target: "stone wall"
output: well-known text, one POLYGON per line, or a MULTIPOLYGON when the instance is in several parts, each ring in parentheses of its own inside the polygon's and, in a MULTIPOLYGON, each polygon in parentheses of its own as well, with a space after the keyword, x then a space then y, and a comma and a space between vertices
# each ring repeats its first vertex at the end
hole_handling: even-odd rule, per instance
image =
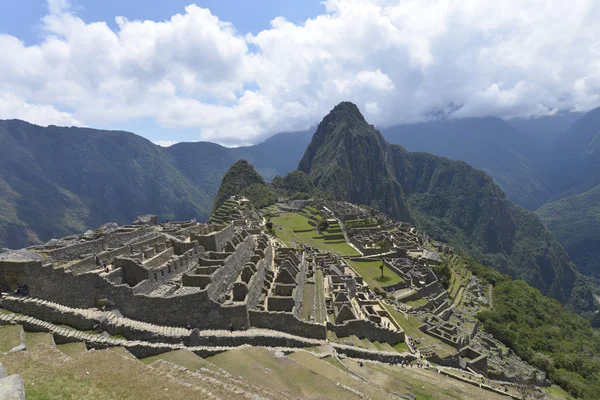
POLYGON ((96 254, 102 252, 105 248, 105 238, 103 237, 97 239, 83 242, 50 251, 46 254, 53 260, 61 262, 66 262, 80 258, 79 256, 96 254))
MULTIPOLYGON (((128 284, 115 284, 112 276, 102 277, 94 273, 74 275, 61 269, 54 269, 51 264, 42 265, 40 261, 33 262, 0 262, 0 285, 9 286, 13 291, 17 282, 28 284, 31 296, 36 297, 75 308, 86 308, 95 307, 101 298, 117 305, 124 316, 156 324, 176 326, 189 322, 195 327, 211 329, 228 329, 232 323, 235 327, 249 326, 248 315, 245 305, 237 306, 221 306, 210 299, 206 290, 202 291, 193 287, 182 293, 164 297, 153 297, 137 293, 128 284)), ((108 275, 121 275, 121 270, 117 270, 108 275)))
POLYGON ((18 299, 4 298, 2 301, 2 307, 12 312, 30 316, 57 324, 70 326, 79 330, 86 331, 93 330, 94 326, 97 322, 90 318, 85 318, 81 315, 76 313, 64 310, 59 310, 49 305, 37 302, 25 302, 18 299))
POLYGON ((307 265, 306 257, 304 252, 302 252, 301 259, 299 265, 299 270, 295 292, 294 302, 295 306, 293 310, 294 314, 297 318, 299 314, 302 307, 302 304, 304 293, 306 279, 307 265))
POLYGON ((96 259, 94 256, 90 256, 68 267, 68 270, 75 274, 79 274, 96 270, 99 267, 96 263, 96 259))
POLYGON ((222 251, 223 248, 228 241, 231 241, 235 233, 234 226, 231 224, 218 231, 212 232, 207 235, 197 235, 192 233, 191 237, 191 241, 196 241, 207 251, 222 251))
POLYGON ((265 258, 257 263, 257 271, 251 279, 249 287, 249 291, 246 302, 248 310, 254 309, 258 304, 261 298, 262 294, 262 289, 266 277, 266 273, 270 266, 273 250, 270 243, 265 252, 265 258))
POLYGON ((164 235, 156 235, 158 236, 153 236, 149 238, 145 238, 144 240, 136 242, 126 247, 130 247, 130 252, 135 252, 143 250, 148 247, 154 247, 160 243, 165 243, 167 240, 164 235))
POLYGON ((267 307, 269 311, 282 312, 292 312, 295 317, 298 314, 295 309, 295 301, 294 297, 290 296, 274 296, 272 295, 267 297, 267 307))
POLYGON ((371 341, 386 342, 392 345, 405 341, 405 332, 399 332, 384 328, 378 327, 377 325, 370 321, 359 319, 345 321, 343 324, 337 325, 327 322, 327 329, 333 331, 339 337, 346 337, 351 335, 355 335, 361 339, 365 338, 371 341))
POLYGON ((319 324, 311 323, 299 320, 292 313, 274 312, 251 310, 248 313, 249 315, 251 326, 261 328, 278 330, 284 332, 294 335, 325 340, 327 328, 324 324, 319 324))
POLYGON ((89 241, 82 242, 47 252, 49 257, 54 261, 65 262, 79 258, 83 255, 94 255, 102 252, 108 248, 116 248, 121 247, 126 243, 137 238, 142 237, 153 231, 153 227, 143 227, 130 232, 116 232, 104 235, 98 239, 89 241))
POLYGON ((159 254, 152 258, 144 261, 144 266, 148 268, 155 268, 159 267, 168 261, 174 254, 174 250, 171 246, 159 254))
POLYGON ((211 275, 212 283, 207 289, 210 298, 217 302, 226 293, 228 293, 231 287, 254 252, 255 240, 253 236, 248 236, 236 249, 236 251, 228 256, 221 267, 211 275))
POLYGON ((149 226, 145 226, 130 232, 114 232, 110 234, 102 236, 105 241, 105 248, 115 248, 120 247, 132 241, 154 232, 154 227, 149 226))

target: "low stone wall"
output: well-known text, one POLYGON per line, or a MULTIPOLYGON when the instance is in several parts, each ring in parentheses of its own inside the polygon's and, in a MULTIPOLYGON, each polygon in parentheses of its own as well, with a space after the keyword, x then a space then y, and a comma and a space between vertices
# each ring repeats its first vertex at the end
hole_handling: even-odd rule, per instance
POLYGON ((57 249, 48 252, 48 256, 53 260, 63 263, 71 260, 78 259, 82 255, 90 255, 102 252, 105 248, 105 238, 103 237, 97 239, 83 242, 57 249))
POLYGON ((144 236, 152 231, 153 227, 143 227, 130 232, 116 232, 104 235, 97 239, 89 241, 82 242, 61 248, 49 251, 48 254, 51 259, 60 262, 64 262, 76 259, 83 255, 97 254, 108 248, 117 248, 122 246, 126 243, 130 241, 144 236))
POLYGON ((317 324, 299 320, 292 313, 258 311, 256 310, 251 310, 248 312, 251 326, 259 328, 272 329, 288 333, 294 335, 311 338, 325 340, 327 328, 324 324, 317 324))
POLYGON ((155 268, 159 267, 168 261, 174 254, 174 249, 171 247, 166 249, 162 252, 154 257, 145 261, 144 262, 144 266, 148 268, 155 268))
POLYGON ((150 233, 154 232, 154 227, 150 226, 145 226, 130 232, 116 232, 103 236, 105 243, 106 248, 115 248, 120 247, 135 240, 144 236, 150 233))
POLYGON ((84 259, 66 268, 73 273, 77 274, 89 272, 95 270, 100 267, 96 263, 96 259, 93 255, 89 257, 84 259))
POLYGON ((196 241, 207 251, 221 251, 227 242, 231 240, 235 233, 234 225, 230 224, 222 229, 218 231, 212 232, 207 235, 197 235, 192 233, 191 238, 192 241, 196 241))
POLYGON ((379 351, 374 351, 353 346, 349 346, 336 344, 332 344, 337 353, 346 355, 348 357, 382 362, 387 363, 393 363, 396 361, 401 362, 405 360, 410 362, 418 358, 412 354, 408 353, 385 352, 379 351))
POLYGON ((87 331, 92 330, 97 321, 94 320, 92 316, 101 315, 101 312, 94 313, 90 310, 90 317, 86 318, 78 313, 70 311, 67 309, 60 310, 51 305, 35 302, 29 302, 18 299, 14 299, 7 297, 2 300, 2 307, 9 311, 34 317, 46 321, 61 325, 67 325, 82 331, 87 331))
POLYGON ((405 341, 405 336, 404 332, 399 332, 384 328, 378 327, 377 325, 370 321, 359 319, 345 321, 343 324, 337 325, 327 321, 327 329, 333 331, 338 337, 346 337, 351 335, 355 335, 361 339, 365 338, 371 341, 386 342, 392 345, 405 341))

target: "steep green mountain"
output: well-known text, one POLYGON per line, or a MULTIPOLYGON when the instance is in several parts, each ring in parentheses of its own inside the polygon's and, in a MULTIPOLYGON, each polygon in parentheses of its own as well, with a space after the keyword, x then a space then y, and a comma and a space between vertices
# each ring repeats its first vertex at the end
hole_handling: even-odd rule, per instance
POLYGON ((354 104, 345 101, 334 108, 320 123, 297 168, 308 174, 318 191, 327 195, 332 199, 377 206, 380 210, 397 219, 410 220, 410 216, 402 189, 388 160, 390 156, 390 148, 381 135, 373 126, 369 125, 354 104))
POLYGON ((239 160, 228 169, 223 178, 215 200, 213 210, 216 210, 232 196, 239 195, 244 195, 252 202, 255 207, 261 208, 277 202, 277 197, 274 191, 269 187, 261 176, 256 171, 253 166, 249 164, 247 160, 239 160))
POLYGON ((390 143, 400 144, 410 151, 421 151, 465 162, 488 173, 511 200, 517 204, 532 210, 536 209, 547 201, 548 197, 545 189, 533 172, 532 167, 539 156, 536 142, 526 134, 519 131, 500 118, 488 117, 486 118, 472 118, 453 120, 444 120, 395 126, 381 131, 383 135, 390 143))
POLYGON ((154 213, 169 219, 208 218, 212 199, 205 191, 193 184, 173 166, 169 157, 157 146, 143 138, 127 132, 107 131, 79 128, 41 127, 17 120, 0 121, 0 246, 17 248, 25 245, 95 228, 106 221, 129 223, 139 214, 154 213))
POLYGON ((565 249, 581 273, 600 279, 600 185, 580 194, 569 197, 547 204, 536 211, 538 215, 565 249))
POLYGON ((397 145, 389 145, 376 130, 365 122, 357 107, 348 103, 341 103, 321 122, 298 167, 312 178, 318 190, 329 193, 332 198, 370 205, 378 205, 381 210, 397 218, 407 220, 411 219, 431 236, 448 242, 460 249, 464 249, 479 261, 528 282, 543 292, 564 302, 568 299, 576 279, 574 268, 566 253, 535 214, 512 204, 489 176, 463 162, 455 161, 425 153, 412 153, 397 145))
POLYGON ((587 113, 573 124, 555 143, 552 149, 547 153, 542 161, 537 166, 538 172, 549 192, 551 199, 555 200, 584 192, 595 187, 600 184, 600 107, 587 113))
POLYGON ((284 177, 276 176, 271 183, 272 187, 280 193, 286 196, 301 197, 305 197, 307 198, 313 195, 315 191, 314 185, 310 178, 304 171, 296 170, 289 173, 284 177))

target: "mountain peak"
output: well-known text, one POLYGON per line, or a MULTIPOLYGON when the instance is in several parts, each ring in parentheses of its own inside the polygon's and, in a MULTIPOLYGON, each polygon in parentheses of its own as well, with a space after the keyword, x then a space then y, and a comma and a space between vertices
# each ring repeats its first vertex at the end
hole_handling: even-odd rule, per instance
POLYGON ((307 173, 319 191, 334 199, 350 201, 356 203, 376 206, 381 210, 399 219, 410 220, 408 209, 400 186, 393 175, 388 159, 390 158, 390 147, 377 130, 364 119, 357 106, 349 102, 342 102, 335 107, 320 123, 299 165, 298 169, 307 173))
POLYGON ((335 106, 329 113, 328 115, 324 117, 322 121, 319 125, 319 129, 323 124, 327 125, 333 123, 339 125, 343 124, 348 126, 357 127, 367 127, 369 126, 367 122, 357 106, 353 103, 345 101, 335 106))

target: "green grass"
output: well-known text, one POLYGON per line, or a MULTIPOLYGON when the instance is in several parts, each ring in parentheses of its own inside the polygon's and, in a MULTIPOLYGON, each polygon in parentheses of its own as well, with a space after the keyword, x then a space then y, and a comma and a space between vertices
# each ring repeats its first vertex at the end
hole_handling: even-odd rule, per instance
POLYGON ((393 346, 394 349, 399 352, 409 352, 409 350, 407 345, 404 341, 393 346))
POLYGON ((212 370, 217 370, 214 365, 191 352, 185 349, 177 350, 141 359, 144 364, 151 364, 158 360, 168 361, 186 368, 192 371, 198 370, 202 368, 206 368, 212 370))
MULTIPOLYGON (((317 373, 291 358, 277 355, 272 351, 261 348, 251 347, 232 350, 209 357, 208 361, 236 376, 240 376, 249 381, 280 391, 286 391, 302 397, 311 398, 322 398, 359 399, 359 397, 326 377, 317 373)), ((326 368, 326 362, 305 354, 299 357, 312 357, 311 364, 321 367, 326 368)))
POLYGON ((425 305, 430 301, 425 298, 419 298, 421 299, 412 300, 405 303, 406 304, 414 308, 420 307, 425 305))
POLYGON ((21 337, 22 327, 19 325, 9 325, 0 327, 0 352, 7 352, 22 343, 20 337, 21 337))
POLYGON ((281 225, 283 229, 275 228, 276 236, 288 246, 292 246, 296 243, 302 242, 325 251, 330 251, 342 256, 349 256, 360 255, 344 241, 337 240, 335 241, 327 241, 322 238, 320 234, 316 231, 314 226, 310 225, 306 217, 297 213, 285 213, 280 216, 274 217, 270 220, 277 226, 281 225), (311 230, 307 232, 293 232, 293 230, 311 230))
POLYGON ((371 288, 387 286, 403 282, 404 280, 387 267, 384 267, 384 275, 385 279, 381 281, 381 272, 380 267, 382 263, 380 260, 368 261, 358 261, 348 260, 348 262, 355 270, 358 273, 362 276, 364 280, 371 288))
POLYGON ((51 346, 55 345, 52 333, 43 333, 41 332, 37 333, 29 332, 25 332, 25 342, 28 349, 34 348, 37 345, 41 343, 51 346))
POLYGON ((73 357, 79 356, 87 351, 87 349, 84 343, 82 342, 72 342, 74 343, 61 344, 56 346, 56 348, 68 356, 73 357))

